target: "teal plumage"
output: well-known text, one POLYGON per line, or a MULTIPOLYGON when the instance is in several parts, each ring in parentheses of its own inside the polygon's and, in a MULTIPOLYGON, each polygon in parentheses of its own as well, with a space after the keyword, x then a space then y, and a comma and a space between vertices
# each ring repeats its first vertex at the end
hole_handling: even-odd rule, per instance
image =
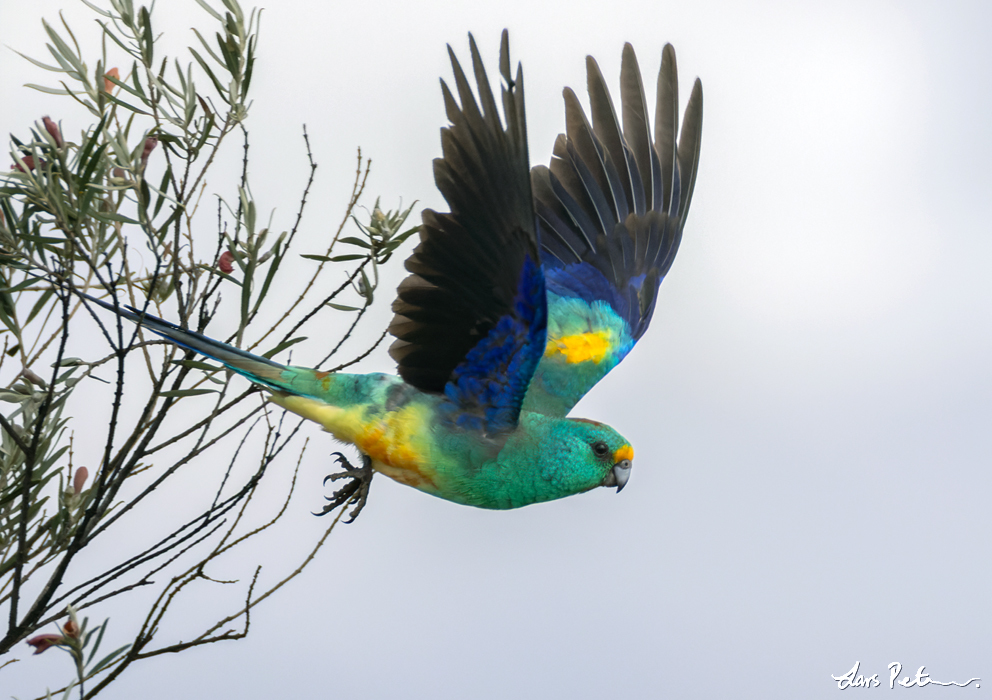
POLYGON ((441 82, 450 126, 442 130, 442 157, 434 161, 435 180, 451 209, 448 214, 424 210, 420 244, 405 263, 411 274, 399 287, 390 332, 397 338, 390 350, 400 374, 349 375, 281 365, 148 315, 96 301, 178 344, 218 361, 268 390, 273 402, 319 424, 341 441, 357 446, 366 466, 343 473, 354 481, 334 496, 328 510, 350 500, 362 506, 373 470, 438 497, 472 506, 505 509, 555 499, 603 486, 624 488, 634 453, 628 441, 607 425, 566 416, 578 399, 627 355, 649 325, 660 283, 676 254, 698 164, 702 95, 697 79, 677 143, 677 82, 673 49, 665 46, 660 74, 653 145, 637 63, 630 45, 625 46, 621 73, 622 133, 598 66, 588 58, 589 84, 593 121, 590 125, 570 90, 565 91, 567 134, 558 138, 551 167, 528 170, 522 68, 511 76, 507 35, 504 31, 500 59, 503 122, 474 41, 469 39, 478 100, 450 47, 457 97, 441 82))

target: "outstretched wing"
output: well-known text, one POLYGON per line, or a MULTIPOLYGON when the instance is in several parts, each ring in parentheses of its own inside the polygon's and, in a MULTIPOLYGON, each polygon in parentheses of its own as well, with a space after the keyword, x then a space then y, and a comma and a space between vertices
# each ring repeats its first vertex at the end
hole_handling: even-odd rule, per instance
POLYGON ((677 252, 692 193, 699 159, 702 112, 702 86, 696 79, 678 138, 678 87, 675 54, 671 44, 664 47, 658 85, 653 145, 639 68, 631 44, 625 44, 621 71, 622 133, 601 72, 592 56, 587 58, 588 87, 592 114, 591 126, 572 90, 564 89, 567 135, 558 136, 550 169, 538 165, 531 173, 548 299, 548 326, 545 353, 533 377, 524 409, 563 417, 593 385, 622 360, 647 329, 655 306, 658 289, 677 252))
POLYGON ((481 109, 453 52, 449 49, 460 106, 443 80, 442 89, 450 126, 441 130, 443 157, 434 161, 435 182, 451 208, 450 214, 424 210, 420 244, 405 263, 411 274, 399 287, 390 331, 397 339, 389 350, 404 381, 424 391, 443 393, 445 418, 457 425, 495 435, 515 427, 527 387, 545 348, 546 295, 535 226, 526 139, 522 69, 518 66, 516 78, 511 78, 507 32, 503 33, 499 68, 504 82, 502 97, 506 125, 504 129, 474 39, 470 36, 471 55, 481 109))

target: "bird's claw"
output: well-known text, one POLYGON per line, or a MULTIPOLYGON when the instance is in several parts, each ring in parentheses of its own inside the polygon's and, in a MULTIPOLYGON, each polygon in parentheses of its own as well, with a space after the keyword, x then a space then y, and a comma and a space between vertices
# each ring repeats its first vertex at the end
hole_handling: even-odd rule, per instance
POLYGON ((323 485, 342 479, 349 479, 349 482, 344 485, 330 496, 324 497, 328 502, 321 511, 315 515, 322 516, 342 506, 347 507, 354 504, 353 508, 344 521, 346 524, 354 522, 366 504, 370 486, 374 473, 372 466, 372 460, 366 454, 361 454, 363 467, 358 468, 354 467, 341 452, 332 453, 344 470, 328 475, 323 481, 323 485))

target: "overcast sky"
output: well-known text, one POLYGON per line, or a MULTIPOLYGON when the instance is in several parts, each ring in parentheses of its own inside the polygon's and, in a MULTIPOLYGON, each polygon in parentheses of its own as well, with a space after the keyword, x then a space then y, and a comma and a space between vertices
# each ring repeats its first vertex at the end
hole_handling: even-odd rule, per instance
MULTIPOLYGON (((705 96, 701 165, 680 253, 661 291, 652 327, 628 359, 580 403, 572 414, 608 422, 631 440, 637 453, 631 482, 621 495, 606 490, 510 512, 485 512, 445 502, 379 478, 359 522, 340 529, 304 576, 254 614, 249 639, 140 663, 104 694, 109 698, 307 697, 392 698, 827 698, 840 692, 832 680, 859 661, 864 674, 878 673, 886 693, 890 661, 946 682, 982 677, 982 688, 900 689, 890 692, 971 697, 992 690, 992 535, 992 363, 992 90, 992 12, 986 3, 838 2, 821 3, 632 1, 368 2, 277 2, 265 6, 250 123, 254 136, 253 191, 287 225, 305 175, 299 132, 306 122, 321 169, 305 229, 320 241, 346 202, 357 146, 374 161, 368 197, 444 209, 430 174, 445 119, 437 77, 450 77, 445 44, 467 57, 466 32, 473 31, 492 75, 496 72, 500 30, 510 29, 512 57, 524 63, 531 159, 545 163, 564 122, 561 87, 585 93, 584 57, 594 54, 616 95, 621 51, 628 40, 639 56, 650 103, 662 46, 676 47, 683 101, 698 74, 705 96)), ((20 133, 44 114, 82 125, 84 116, 64 101, 19 87, 48 78, 10 50, 42 56, 41 16, 54 18, 63 5, 75 27, 91 22, 82 3, 0 0, 0 133, 20 133)), ((69 676, 68 660, 51 652, 0 671, 0 694, 29 697, 69 676)), ((326 525, 306 512, 316 508, 333 441, 317 431, 300 481, 314 492, 293 517, 301 544, 326 525)), ((193 41, 188 27, 208 24, 195 3, 160 0, 156 12, 169 41, 193 41)), ((393 371, 384 350, 363 363, 365 371, 393 371)), ((110 624, 127 628, 124 611, 110 624)))

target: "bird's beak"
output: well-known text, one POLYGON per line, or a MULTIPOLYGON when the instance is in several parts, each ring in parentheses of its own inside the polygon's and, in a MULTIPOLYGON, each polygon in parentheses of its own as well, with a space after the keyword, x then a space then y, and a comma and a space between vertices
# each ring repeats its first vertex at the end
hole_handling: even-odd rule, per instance
POLYGON ((624 488, 628 481, 630 476, 632 465, 631 459, 625 455, 614 455, 621 457, 614 464, 603 480, 601 485, 605 487, 616 487, 618 493, 624 488))
POLYGON ((631 471, 632 464, 629 459, 624 459, 614 465, 611 471, 612 480, 615 484, 617 488, 617 493, 623 490, 629 479, 631 471))
POLYGON ((618 494, 623 489, 629 480, 632 464, 632 460, 634 455, 632 447, 627 443, 615 451, 613 455, 613 466, 603 483, 604 486, 616 486, 618 494))

